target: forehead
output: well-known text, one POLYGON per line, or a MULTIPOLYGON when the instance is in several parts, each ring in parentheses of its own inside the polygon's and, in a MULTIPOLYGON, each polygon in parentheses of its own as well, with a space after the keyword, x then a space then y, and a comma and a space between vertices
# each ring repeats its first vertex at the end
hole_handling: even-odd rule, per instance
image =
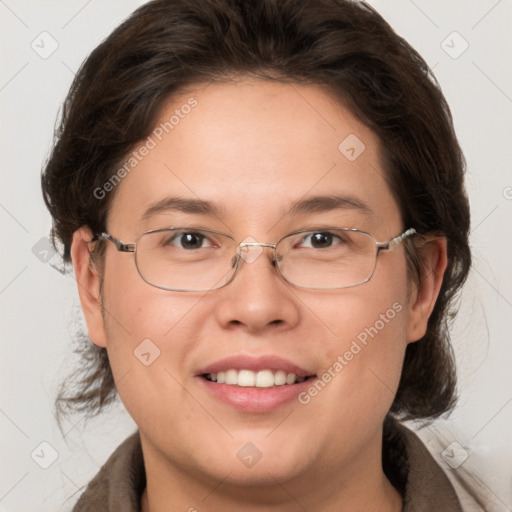
POLYGON ((129 224, 136 232, 148 219, 147 211, 170 197, 203 201, 213 205, 215 216, 242 216, 253 228, 259 223, 275 224, 275 218, 291 213, 305 213, 293 208, 296 203, 312 197, 329 196, 342 196, 370 206, 375 217, 388 216, 390 222, 396 222, 398 210, 389 190, 381 163, 379 141, 375 134, 360 122, 341 104, 319 87, 257 80, 243 80, 230 82, 206 84, 175 95, 164 106, 152 133, 134 149, 136 162, 119 185, 112 206, 108 225, 126 229, 120 223, 129 224))

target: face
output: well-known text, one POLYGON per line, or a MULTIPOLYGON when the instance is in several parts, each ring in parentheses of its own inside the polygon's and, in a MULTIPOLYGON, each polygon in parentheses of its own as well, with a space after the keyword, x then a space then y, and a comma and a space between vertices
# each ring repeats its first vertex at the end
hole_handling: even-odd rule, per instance
MULTIPOLYGON (((345 473, 373 457, 379 462, 382 423, 396 393, 406 344, 421 337, 425 319, 419 317, 415 286, 408 281, 404 247, 380 253, 372 279, 361 286, 337 290, 302 289, 286 283, 272 263, 272 250, 266 247, 253 259, 242 262, 234 280, 224 287, 210 292, 172 292, 150 286, 138 274, 133 254, 119 252, 107 241, 102 289, 103 317, 95 305, 84 306, 90 337, 97 345, 106 346, 121 399, 138 425, 148 467, 163 468, 205 479, 261 484, 296 480, 314 486, 317 480, 345 473), (243 381, 243 376, 230 370, 264 371, 262 382, 274 376, 269 388, 213 382, 207 374, 225 372, 243 381), (285 377, 296 383, 277 385, 285 377)), ((238 242, 248 239, 272 244, 293 231, 339 227, 356 228, 372 233, 378 241, 386 241, 404 231, 398 207, 387 185, 376 136, 319 87, 244 80, 195 89, 174 97, 162 111, 157 128, 178 110, 169 133, 153 132, 150 148, 135 166, 117 187, 108 221, 108 233, 128 244, 148 230, 170 227, 203 228, 227 233, 238 242), (165 208, 151 208, 171 198, 195 202, 170 201, 165 208)))

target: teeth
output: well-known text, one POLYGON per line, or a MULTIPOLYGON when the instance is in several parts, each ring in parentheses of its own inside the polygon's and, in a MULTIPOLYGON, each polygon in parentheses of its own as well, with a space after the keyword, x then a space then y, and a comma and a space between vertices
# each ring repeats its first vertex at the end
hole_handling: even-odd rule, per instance
POLYGON ((279 370, 281 371, 277 371, 274 375, 274 381, 275 385, 282 385, 286 384, 286 380, 287 376, 286 372, 279 370))
POLYGON ((238 379, 236 383, 238 386, 249 387, 254 386, 255 384, 255 376, 254 372, 247 370, 240 370, 238 373, 238 379))
POLYGON ((235 369, 226 371, 225 376, 225 383, 229 385, 237 385, 238 383, 238 373, 235 369))
POLYGON ((245 387, 269 388, 274 386, 291 385, 297 383, 304 382, 307 377, 297 377, 295 373, 287 373, 281 370, 273 371, 268 369, 257 372, 244 369, 241 370, 231 369, 230 370, 213 373, 207 375, 207 379, 214 382, 245 387))
POLYGON ((265 370, 258 372, 256 375, 255 383, 256 387, 266 388, 271 387, 275 384, 275 381, 273 372, 269 370, 265 370))

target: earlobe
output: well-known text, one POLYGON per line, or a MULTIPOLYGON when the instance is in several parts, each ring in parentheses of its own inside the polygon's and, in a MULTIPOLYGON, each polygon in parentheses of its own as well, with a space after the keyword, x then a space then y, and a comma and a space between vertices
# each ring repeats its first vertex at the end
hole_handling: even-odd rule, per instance
POLYGON ((71 250, 71 257, 78 288, 81 305, 83 311, 87 326, 89 337, 95 345, 102 347, 106 347, 106 338, 102 310, 100 291, 100 279, 99 272, 91 261, 88 243, 93 237, 91 230, 85 227, 76 230, 73 236, 71 250))
POLYGON ((419 340, 425 335, 427 328, 428 320, 434 308, 443 280, 447 265, 447 241, 445 237, 437 237, 426 241, 424 245, 420 248, 420 279, 414 290, 411 294, 408 314, 407 337, 407 342, 414 342, 419 340))

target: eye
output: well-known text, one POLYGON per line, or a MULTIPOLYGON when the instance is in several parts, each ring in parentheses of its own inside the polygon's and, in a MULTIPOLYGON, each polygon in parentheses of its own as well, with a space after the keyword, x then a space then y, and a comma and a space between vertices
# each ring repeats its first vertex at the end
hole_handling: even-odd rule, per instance
POLYGON ((307 248, 320 249, 324 249, 337 245, 342 241, 340 237, 330 232, 325 231, 319 232, 310 233, 302 238, 299 244, 300 247, 307 248))
POLYGON ((197 232, 186 232, 182 233, 176 234, 168 240, 167 244, 175 246, 181 249, 191 250, 200 249, 213 246, 211 242, 205 235, 197 232))

